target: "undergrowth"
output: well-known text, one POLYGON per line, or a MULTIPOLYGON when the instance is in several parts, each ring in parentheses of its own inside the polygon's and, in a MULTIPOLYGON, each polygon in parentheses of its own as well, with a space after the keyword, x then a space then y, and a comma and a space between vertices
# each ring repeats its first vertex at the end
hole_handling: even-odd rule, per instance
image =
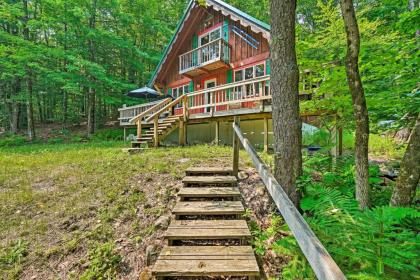
MULTIPOLYGON (((420 213, 414 208, 388 207, 391 192, 388 187, 380 185, 379 170, 378 166, 370 166, 370 191, 372 199, 372 207, 368 210, 362 212, 358 208, 357 202, 354 198, 354 158, 343 158, 333 165, 329 157, 319 154, 305 158, 305 171, 299 183, 300 188, 304 195, 301 204, 305 219, 336 262, 349 279, 415 279, 420 262, 418 246, 420 242, 418 234, 420 213)), ((285 231, 290 232, 280 216, 272 215, 272 226, 264 231, 254 227, 253 232, 255 236, 254 245, 257 253, 264 254, 266 250, 270 249, 279 254, 286 254, 290 256, 290 261, 279 276, 283 279, 315 279, 313 272, 300 250, 293 235, 279 238, 268 248, 265 241, 276 237, 276 232, 285 231)))

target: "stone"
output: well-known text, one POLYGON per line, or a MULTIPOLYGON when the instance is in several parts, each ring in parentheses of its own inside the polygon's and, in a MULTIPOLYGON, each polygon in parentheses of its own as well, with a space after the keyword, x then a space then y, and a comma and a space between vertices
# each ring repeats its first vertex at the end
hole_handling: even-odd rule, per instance
POLYGON ((143 269, 143 271, 141 271, 139 278, 139 280, 151 280, 152 278, 152 274, 150 268, 147 268, 143 269))
POLYGON ((248 173, 244 171, 240 171, 238 174, 238 179, 243 180, 249 178, 249 174, 248 173))
POLYGON ((265 196, 266 194, 266 187, 264 186, 257 186, 255 191, 256 195, 256 196, 261 197, 265 196))
POLYGON ((169 225, 170 221, 170 217, 168 216, 160 216, 155 222, 155 228, 158 229, 166 229, 169 225))
POLYGON ((147 246, 146 251, 146 265, 149 266, 154 263, 158 255, 158 246, 154 244, 147 246))

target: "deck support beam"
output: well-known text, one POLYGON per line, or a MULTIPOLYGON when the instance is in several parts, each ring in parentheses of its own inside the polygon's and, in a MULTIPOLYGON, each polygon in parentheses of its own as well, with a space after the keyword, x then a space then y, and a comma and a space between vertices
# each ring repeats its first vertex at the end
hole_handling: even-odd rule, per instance
POLYGON ((123 129, 123 140, 124 142, 127 141, 127 131, 125 126, 123 129))
POLYGON ((268 118, 264 118, 264 147, 264 152, 268 152, 269 145, 268 130, 268 118))
MULTIPOLYGON (((235 132, 233 135, 233 166, 232 170, 233 170, 232 175, 238 177, 239 161, 239 148, 240 143, 239 142, 239 138, 237 134, 235 132)), ((234 125, 238 126, 239 128, 240 122, 240 118, 237 116, 235 116, 234 119, 234 125)))
POLYGON ((139 140, 142 136, 142 122, 140 118, 138 121, 137 119, 137 137, 139 140))
POLYGON ((219 120, 218 122, 217 120, 215 123, 215 142, 218 147, 220 140, 220 139, 219 135, 220 129, 219 130, 220 124, 219 120))
POLYGON ((179 144, 180 146, 184 146, 185 144, 185 124, 184 120, 181 119, 179 123, 179 144))
POLYGON ((157 115, 154 119, 154 146, 156 149, 159 145, 159 139, 158 128, 159 130, 158 126, 159 126, 158 120, 158 116, 157 115))

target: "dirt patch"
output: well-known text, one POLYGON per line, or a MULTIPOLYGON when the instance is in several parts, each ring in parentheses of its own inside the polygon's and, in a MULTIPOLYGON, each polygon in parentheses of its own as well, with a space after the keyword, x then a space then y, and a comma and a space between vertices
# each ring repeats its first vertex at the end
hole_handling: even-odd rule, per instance
MULTIPOLYGON (((241 176, 244 179, 240 181, 239 185, 246 207, 251 210, 251 220, 257 223, 258 227, 263 231, 270 227, 271 223, 271 214, 279 214, 278 211, 258 173, 254 168, 248 168, 243 170, 241 176)), ((284 266, 289 262, 288 256, 276 254, 271 248, 273 243, 284 235, 288 235, 288 233, 280 232, 275 236, 266 241, 265 247, 268 248, 264 255, 259 255, 260 266, 264 269, 265 274, 270 277, 279 277, 284 266)))

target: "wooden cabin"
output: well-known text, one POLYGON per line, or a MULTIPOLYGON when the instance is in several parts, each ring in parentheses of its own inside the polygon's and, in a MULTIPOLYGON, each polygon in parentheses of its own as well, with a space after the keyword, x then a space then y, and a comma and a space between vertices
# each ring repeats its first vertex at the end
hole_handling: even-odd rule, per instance
MULTIPOLYGON (((133 141, 133 147, 150 144, 157 146, 174 131, 178 131, 178 141, 182 146, 192 136, 193 124, 202 124, 201 129, 196 129, 196 133, 200 134, 204 131, 212 131, 211 135, 219 143, 221 122, 230 122, 235 115, 240 115, 242 120, 248 120, 254 124, 258 122, 263 135, 264 148, 268 149, 271 109, 269 44, 270 36, 270 26, 259 20, 220 0, 205 0, 206 5, 202 6, 195 1, 190 2, 150 81, 148 86, 169 97, 160 101, 131 107, 120 108, 120 121, 122 126, 136 125, 138 129, 137 134, 137 141, 133 141)), ((310 99, 313 89, 312 85, 303 84, 301 95, 304 100, 310 99)), ((307 80, 308 73, 301 77, 307 80)))

